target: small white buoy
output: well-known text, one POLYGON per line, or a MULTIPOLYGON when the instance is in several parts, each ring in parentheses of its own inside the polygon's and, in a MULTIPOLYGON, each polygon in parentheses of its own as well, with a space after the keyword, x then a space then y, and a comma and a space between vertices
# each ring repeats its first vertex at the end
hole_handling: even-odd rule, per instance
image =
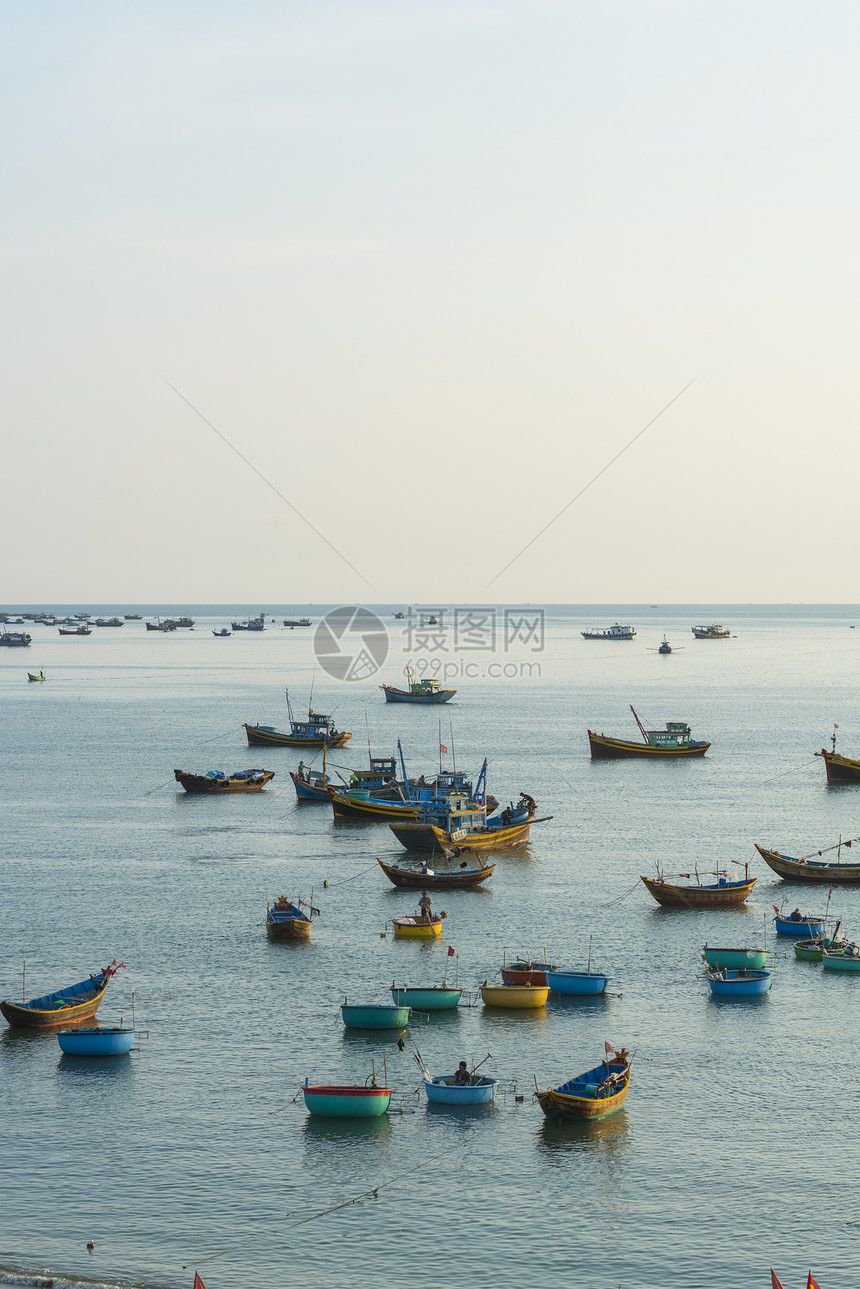
POLYGON ((95 1249, 95 1242, 91 1240, 87 1242, 86 1248, 91 1252, 95 1249))

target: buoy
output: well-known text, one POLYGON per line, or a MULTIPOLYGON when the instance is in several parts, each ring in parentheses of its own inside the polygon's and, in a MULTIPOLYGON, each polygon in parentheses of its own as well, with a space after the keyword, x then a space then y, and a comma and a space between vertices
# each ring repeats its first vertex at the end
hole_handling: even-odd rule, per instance
POLYGON ((324 880, 324 888, 328 888, 329 884, 328 879, 324 880))
POLYGON ((88 1241, 86 1247, 91 1252, 96 1248, 93 1240, 88 1241))

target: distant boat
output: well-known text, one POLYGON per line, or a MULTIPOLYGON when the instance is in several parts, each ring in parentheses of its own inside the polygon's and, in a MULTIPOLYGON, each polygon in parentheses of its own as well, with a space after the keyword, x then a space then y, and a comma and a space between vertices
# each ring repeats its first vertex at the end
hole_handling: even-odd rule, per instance
POLYGON ((628 1094, 632 1062, 624 1048, 619 1052, 613 1052, 611 1060, 604 1060, 601 1064, 555 1087, 542 1092, 538 1089, 535 1094, 542 1111, 546 1117, 560 1119, 592 1119, 605 1117, 622 1107, 628 1094))
POLYGON ((243 622, 232 622, 232 627, 233 631, 264 631, 265 614, 261 614, 256 617, 243 622))
MULTIPOLYGON (((749 879, 747 866, 744 880, 730 881, 726 872, 712 874, 718 878, 716 883, 702 883, 700 876, 696 871, 697 884, 669 884, 661 873, 656 880, 640 876, 651 896, 661 905, 694 909, 730 906, 742 903, 748 898, 758 878, 749 879)), ((694 874, 682 873, 679 877, 690 878, 694 874)))
POLYGON ((301 912, 301 900, 294 904, 286 897, 279 897, 267 908, 266 921, 266 930, 270 939, 308 939, 311 933, 313 913, 317 911, 310 905, 306 905, 308 913, 301 912))
POLYGON ((58 629, 60 636, 89 636, 92 632, 90 627, 84 624, 81 624, 75 627, 59 627, 58 629))
POLYGON ((438 680, 430 677, 414 680, 411 669, 407 667, 406 671, 408 686, 407 690, 400 689, 390 685, 386 684, 380 686, 387 702, 422 704, 439 704, 447 702, 458 692, 453 689, 442 689, 438 680))
POLYGON ((595 628, 580 632, 585 640, 633 640, 637 634, 635 628, 629 625, 621 625, 617 623, 605 629, 595 628))
POLYGON ((403 611, 395 612, 393 616, 395 620, 401 620, 405 619, 406 615, 403 611))
POLYGON ((162 621, 158 618, 155 623, 146 622, 145 626, 147 631, 152 631, 169 632, 176 629, 175 624, 170 620, 162 621))
POLYGON ((135 1031, 133 1027, 114 1026, 110 1027, 78 1028, 58 1031, 57 1036, 59 1045, 64 1054, 81 1057, 103 1057, 127 1054, 133 1049, 135 1038, 135 1031))
POLYGON ((270 726, 244 724, 249 746, 286 746, 303 748, 326 747, 338 747, 344 745, 353 735, 349 732, 341 732, 336 730, 331 716, 315 712, 309 705, 307 721, 299 721, 294 719, 287 689, 285 691, 290 727, 290 733, 279 731, 270 726))
POLYGON ((800 858, 793 858, 776 851, 767 849, 755 843, 756 849, 769 867, 785 880, 815 883, 832 883, 843 884, 860 883, 860 855, 856 863, 841 862, 841 848, 850 849, 859 839, 852 839, 815 852, 816 856, 822 856, 833 850, 837 851, 836 861, 832 862, 819 858, 806 857, 800 858))
POLYGON ((308 627, 312 625, 311 620, 305 617, 297 620, 285 619, 283 623, 285 627, 295 628, 296 627, 308 627))
POLYGON ((731 637, 731 630, 719 624, 712 624, 710 625, 700 625, 691 627, 691 631, 696 639, 718 639, 731 637))
POLYGON ((139 614, 124 614, 124 618, 126 621, 133 620, 142 620, 143 615, 139 614))
POLYGON ((217 631, 213 630, 212 633, 213 636, 219 638, 228 638, 232 636, 232 632, 225 627, 217 631))
POLYGON ((13 647, 26 647, 30 645, 31 641, 31 636, 25 632, 9 632, 5 628, 0 634, 0 646, 13 647))
POLYGON ((252 769, 237 771, 227 775, 222 772, 211 771, 201 775, 185 772, 178 769, 174 771, 176 781, 190 794, 216 794, 243 792, 259 792, 274 778, 275 772, 258 769, 252 769))
POLYGON ((116 616, 109 619, 99 618, 95 619, 95 627, 120 627, 124 626, 124 621, 116 616))
POLYGON ((704 756, 711 744, 700 740, 692 740, 690 727, 685 722, 673 721, 667 722, 665 730, 646 730, 631 704, 630 709, 643 736, 643 743, 618 739, 588 730, 591 759, 648 758, 658 760, 671 760, 704 756))
POLYGON ((87 979, 76 984, 59 989, 49 994, 16 1004, 8 1000, 0 1001, 0 1012, 11 1026, 31 1028, 48 1028, 90 1018, 95 1015, 110 980, 118 968, 113 962, 109 967, 91 975, 87 979))
POLYGON ((324 1117, 362 1118, 375 1117, 385 1113, 389 1107, 393 1089, 389 1087, 349 1085, 312 1085, 306 1080, 302 1088, 306 1107, 310 1113, 324 1117))
POLYGON ((683 651, 683 647, 678 648, 678 647, 673 648, 664 633, 663 639, 656 652, 663 655, 669 655, 676 651, 683 651))
POLYGON ((44 682, 46 678, 41 670, 38 674, 30 673, 28 671, 28 682, 44 682))
POLYGON ((428 862, 405 862, 389 864, 377 857, 377 861, 385 874, 395 886, 434 890, 473 888, 487 880, 493 873, 496 864, 486 863, 476 857, 470 861, 460 854, 440 860, 433 860, 432 868, 428 862))

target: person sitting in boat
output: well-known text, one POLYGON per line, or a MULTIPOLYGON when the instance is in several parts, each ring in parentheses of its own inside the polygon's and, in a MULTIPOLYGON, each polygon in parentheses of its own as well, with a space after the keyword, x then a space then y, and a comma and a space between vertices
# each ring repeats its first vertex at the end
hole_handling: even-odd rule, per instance
POLYGON ((466 1060, 461 1060, 457 1071, 454 1076, 453 1083, 456 1086, 467 1086, 471 1084, 471 1076, 468 1070, 466 1060))
POLYGON ((860 956, 860 950, 855 942, 845 947, 843 956, 850 957, 856 957, 860 956))
POLYGON ((432 918, 432 901, 426 889, 422 894, 419 903, 419 908, 422 916, 428 920, 432 918))
POLYGON ((798 922, 803 921, 803 916, 799 908, 795 908, 795 909, 790 915, 789 920, 794 922, 798 922))

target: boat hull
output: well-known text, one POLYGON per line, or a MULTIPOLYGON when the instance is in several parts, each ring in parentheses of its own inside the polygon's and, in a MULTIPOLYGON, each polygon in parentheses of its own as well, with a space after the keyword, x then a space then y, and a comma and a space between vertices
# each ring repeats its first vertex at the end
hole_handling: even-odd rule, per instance
POLYGON ((793 945, 795 956, 799 961, 821 962, 824 950, 828 951, 835 957, 845 952, 843 947, 834 948, 830 938, 815 938, 810 940, 798 941, 793 945))
POLYGON ((253 771, 254 779, 248 779, 228 777, 220 780, 175 770, 175 778, 187 792, 194 795, 248 792, 260 792, 274 777, 275 772, 260 770, 253 771))
POLYGON ((395 938, 414 939, 429 939, 441 937, 442 917, 427 919, 423 919, 412 917, 400 917, 393 919, 394 933, 395 938))
POLYGON ((643 758, 655 760, 673 760, 704 756, 711 744, 707 742, 690 742, 687 746, 679 748, 665 748, 651 746, 647 744, 613 738, 588 730, 591 759, 610 759, 643 758))
POLYGON ((418 704, 422 705, 446 703, 456 694, 457 690, 439 690, 430 694, 412 694, 383 684, 381 687, 385 695, 386 702, 418 704))
POLYGON ((767 959, 767 950, 711 948, 706 944, 702 954, 703 959, 709 966, 720 969, 751 969, 760 970, 765 968, 767 959))
POLYGON ((341 747, 353 737, 348 731, 326 737, 318 736, 301 736, 246 724, 244 726, 249 746, 283 746, 301 748, 341 747))
POLYGON ((352 819, 383 822, 398 821, 415 821, 420 813, 417 807, 402 802, 376 799, 369 796, 350 795, 346 792, 330 787, 328 793, 335 818, 352 819))
POLYGON ((540 1008, 546 1004, 549 993, 549 987, 536 985, 485 985, 481 987, 482 1000, 486 1006, 504 1008, 531 1009, 540 1008))
POLYGON ((590 972, 546 971, 546 980, 550 990, 556 994, 578 996, 596 996, 604 993, 608 983, 608 978, 604 975, 590 972))
POLYGON ((278 910, 274 905, 267 908, 266 927, 268 938, 275 940, 304 940, 309 938, 311 934, 312 923, 311 918, 304 914, 295 906, 278 910))
POLYGON ((489 878, 494 870, 496 864, 488 864, 478 868, 469 868, 464 871, 458 870, 457 867, 428 870, 426 865, 407 868, 387 864, 377 857, 377 861, 388 879, 396 886, 417 889, 467 889, 476 887, 489 878))
POLYGON ((389 824, 391 831, 404 848, 429 853, 439 852, 456 846, 476 850, 511 848, 528 844, 530 827, 534 817, 530 815, 524 822, 502 827, 467 831, 465 836, 461 836, 459 831, 451 833, 434 825, 417 820, 389 824))
POLYGON ((819 756, 824 760, 827 782, 836 785, 860 782, 860 760, 849 758, 823 749, 813 755, 819 756))
POLYGON ((727 970, 719 972, 708 972, 708 981, 712 993, 723 997, 742 998, 761 995, 768 992, 772 983, 772 973, 768 971, 740 971, 727 970))
POLYGON ((546 969, 520 969, 506 966, 501 969, 502 980, 505 984, 522 985, 531 985, 544 986, 548 985, 546 969))
POLYGON ((829 953, 825 952, 821 959, 824 969, 855 973, 860 972, 860 956, 853 956, 842 953, 829 953))
POLYGON ((367 1030, 400 1030, 406 1027, 411 1016, 411 1008, 407 1006, 398 1006, 394 1004, 362 1005, 354 1005, 344 1004, 341 1008, 343 1023, 348 1028, 367 1030))
POLYGON ((388 1110, 392 1093, 392 1088, 327 1085, 306 1085, 302 1089, 306 1106, 310 1113, 322 1117, 349 1118, 366 1118, 379 1116, 388 1110))
POLYGON ((593 1119, 602 1118, 620 1109, 625 1102, 629 1088, 631 1070, 629 1062, 612 1061, 604 1064, 568 1083, 535 1094, 545 1117, 561 1119, 593 1119), (614 1085, 607 1085, 605 1081, 610 1074, 615 1076, 614 1085))
POLYGON ((471 1085, 457 1085, 448 1082, 445 1076, 440 1076, 429 1078, 425 1076, 423 1083, 424 1089, 428 1102, 449 1105, 478 1105, 491 1103, 494 1099, 498 1080, 482 1077, 478 1083, 471 1085))
POLYGON ((89 981, 58 991, 53 995, 31 1001, 29 1006, 15 1004, 7 1000, 0 1002, 0 1012, 12 1027, 47 1029, 93 1018, 97 1012, 111 975, 99 973, 89 981), (45 1004, 37 1008, 33 1006, 33 1001, 45 1004))
POLYGON ((797 921, 782 918, 777 915, 774 920, 777 934, 788 937, 795 937, 809 939, 815 936, 823 935, 825 924, 824 919, 808 918, 797 921))
POLYGON ((745 902, 758 879, 735 883, 729 883, 725 886, 702 886, 694 887, 673 885, 665 882, 640 876, 642 881, 655 900, 662 905, 671 907, 700 908, 712 908, 733 906, 745 902))
POLYGON ((821 861, 794 859, 756 844, 756 849, 769 867, 785 880, 815 883, 860 884, 860 864, 828 864, 821 861))
POLYGON ((59 1045, 64 1054, 82 1057, 107 1057, 127 1054, 132 1050, 135 1038, 135 1032, 133 1028, 111 1027, 96 1027, 65 1031, 58 1031, 57 1036, 59 1045))
POLYGON ((329 802, 328 784, 317 784, 306 780, 300 777, 297 772, 289 771, 290 775, 295 787, 297 798, 304 801, 329 802))
POLYGON ((455 1009, 459 1004, 463 992, 458 988, 450 989, 446 987, 412 988, 407 987, 399 988, 392 986, 391 991, 392 999, 397 1006, 406 1007, 422 1012, 449 1010, 455 1009))

